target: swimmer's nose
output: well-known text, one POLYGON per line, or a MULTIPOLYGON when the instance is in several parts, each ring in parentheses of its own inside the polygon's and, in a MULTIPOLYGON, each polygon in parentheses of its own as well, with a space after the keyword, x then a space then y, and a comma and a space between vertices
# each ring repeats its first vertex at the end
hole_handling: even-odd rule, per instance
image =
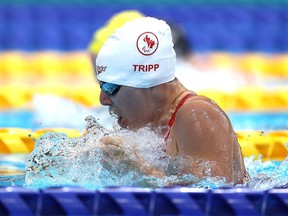
POLYGON ((101 105, 105 105, 108 106, 112 104, 112 102, 110 98, 105 92, 101 90, 100 95, 100 101, 101 105))

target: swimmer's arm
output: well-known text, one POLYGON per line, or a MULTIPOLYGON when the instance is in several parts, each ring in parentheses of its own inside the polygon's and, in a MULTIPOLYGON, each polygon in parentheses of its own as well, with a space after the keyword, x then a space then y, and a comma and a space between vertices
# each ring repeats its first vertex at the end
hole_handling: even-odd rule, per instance
POLYGON ((229 181, 233 173, 233 165, 231 164, 233 147, 231 144, 231 125, 229 120, 225 113, 215 104, 213 102, 197 99, 193 101, 187 101, 187 104, 181 108, 177 114, 174 125, 176 141, 179 152, 178 154, 187 158, 189 162, 186 163, 182 168, 181 172, 184 174, 192 174, 199 178, 205 177, 210 174, 213 176, 219 176, 226 177, 228 181, 229 181))
POLYGON ((134 152, 138 160, 137 162, 139 170, 144 174, 148 176, 154 176, 158 178, 162 178, 162 177, 166 176, 164 172, 158 168, 157 167, 147 166, 147 164, 143 158, 135 148, 134 151, 134 152))
MULTIPOLYGON (((121 137, 117 136, 112 136, 108 135, 101 138, 101 143, 107 148, 103 149, 102 150, 107 153, 105 154, 110 156, 119 155, 120 150, 125 151, 123 147, 124 143, 124 141, 121 137)), ((164 172, 163 172, 159 169, 155 167, 147 166, 147 164, 139 153, 137 149, 133 146, 133 152, 135 155, 137 159, 132 165, 131 163, 131 168, 135 169, 135 166, 142 173, 149 176, 154 176, 160 178, 165 176, 164 172)), ((122 160, 124 159, 123 157, 122 160)))

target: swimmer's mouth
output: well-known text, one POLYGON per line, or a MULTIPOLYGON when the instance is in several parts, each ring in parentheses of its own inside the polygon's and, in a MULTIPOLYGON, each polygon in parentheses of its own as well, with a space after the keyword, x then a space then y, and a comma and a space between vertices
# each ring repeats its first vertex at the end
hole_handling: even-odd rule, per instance
POLYGON ((118 120, 119 122, 119 119, 122 119, 122 117, 117 115, 112 109, 113 108, 109 107, 109 112, 110 116, 118 120))
POLYGON ((119 116, 118 119, 118 121, 117 121, 120 126, 122 126, 122 117, 119 116))
POLYGON ((111 116, 112 117, 116 119, 118 124, 122 127, 124 128, 128 127, 125 125, 125 121, 123 121, 123 117, 119 115, 116 114, 112 109, 112 107, 109 107, 109 112, 111 116))

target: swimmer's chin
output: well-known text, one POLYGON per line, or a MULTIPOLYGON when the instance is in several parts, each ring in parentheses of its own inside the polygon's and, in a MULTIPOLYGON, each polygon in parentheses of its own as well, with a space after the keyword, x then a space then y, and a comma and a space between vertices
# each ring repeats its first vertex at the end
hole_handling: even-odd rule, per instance
POLYGON ((122 117, 118 117, 118 123, 121 128, 123 128, 128 129, 129 127, 127 123, 122 117))

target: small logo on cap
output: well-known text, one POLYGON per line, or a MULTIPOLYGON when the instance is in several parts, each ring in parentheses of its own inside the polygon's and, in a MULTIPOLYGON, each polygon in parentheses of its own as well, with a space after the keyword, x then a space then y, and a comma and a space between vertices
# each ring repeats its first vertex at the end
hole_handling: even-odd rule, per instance
POLYGON ((96 65, 96 67, 97 75, 98 75, 105 71, 107 67, 108 66, 100 66, 96 65))
POLYGON ((143 32, 138 38, 136 43, 138 51, 142 54, 146 56, 152 55, 157 50, 159 42, 157 37, 154 33, 150 32, 143 32))

